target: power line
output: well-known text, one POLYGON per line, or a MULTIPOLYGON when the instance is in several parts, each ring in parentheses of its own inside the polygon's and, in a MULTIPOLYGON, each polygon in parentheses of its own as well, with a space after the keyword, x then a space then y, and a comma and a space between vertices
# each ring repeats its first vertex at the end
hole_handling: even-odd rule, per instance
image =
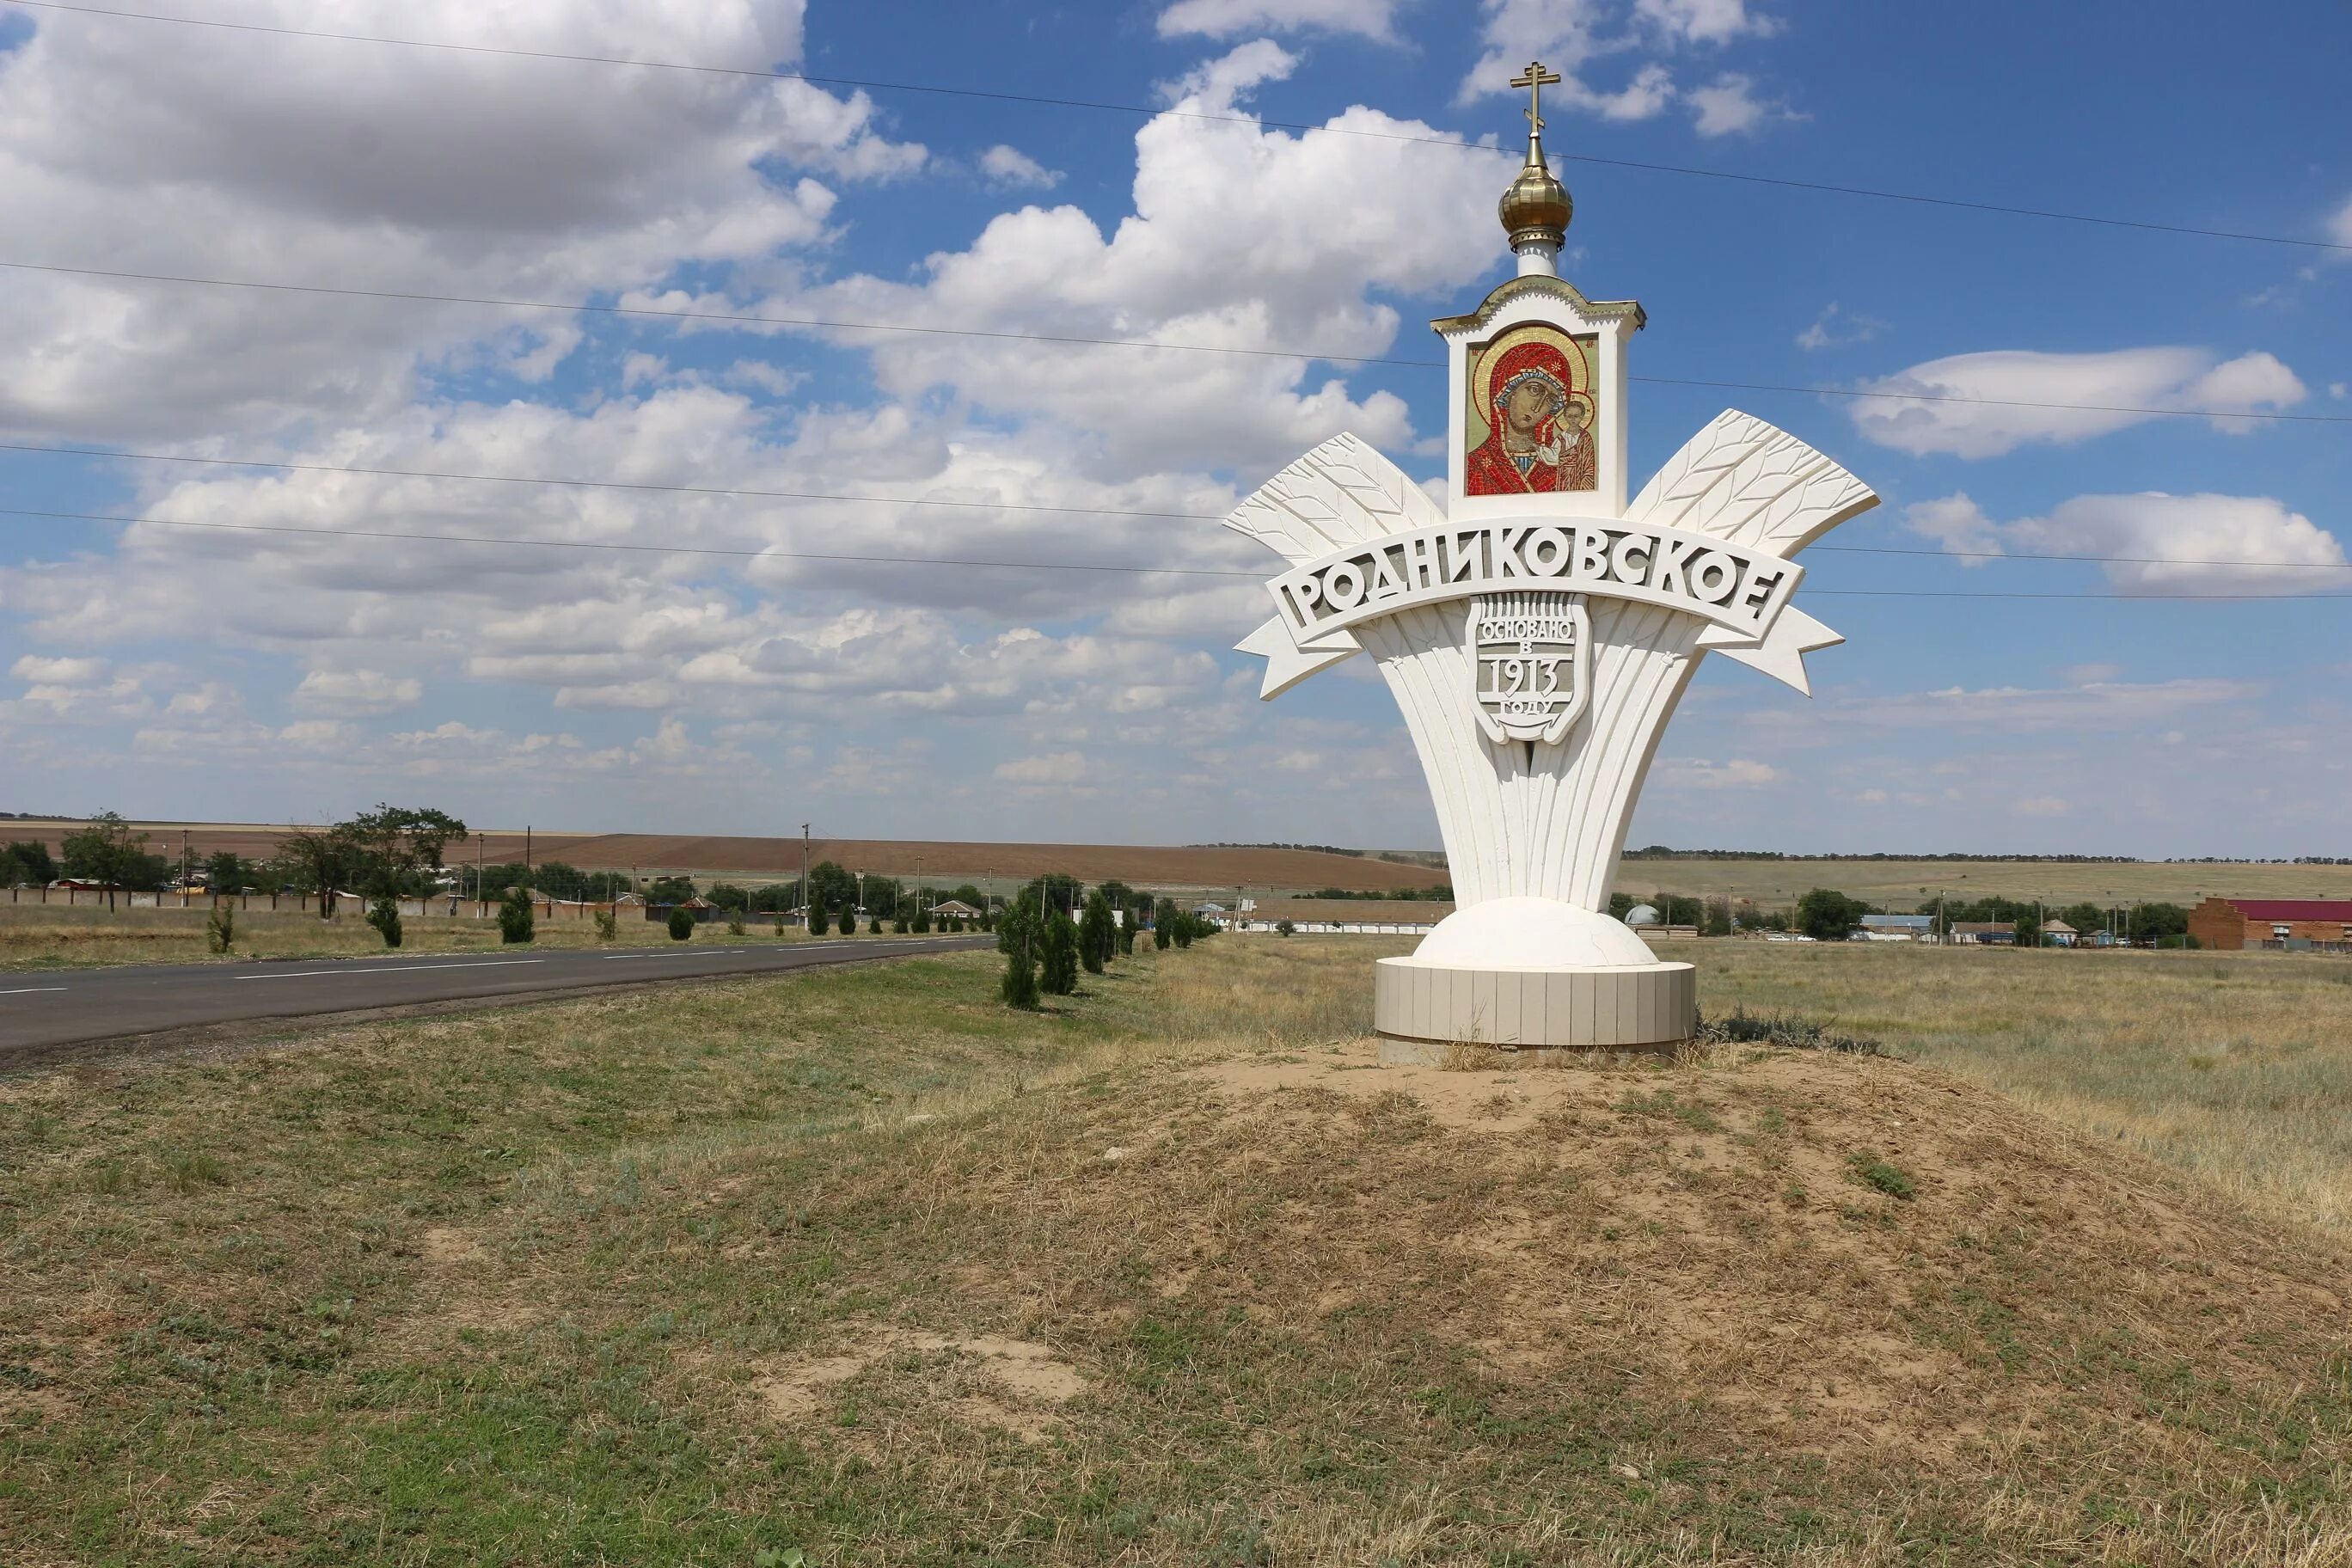
POLYGON ((1823 596, 1977 599, 2101 600, 2121 602, 2158 601, 2345 600, 2352 601, 2352 593, 2251 593, 2192 594, 2176 593, 2141 594, 1984 591, 1819 589, 1806 588, 1804 593, 1823 596))
MULTIPOLYGON (((1276 349, 971 328, 583 302, 553 301, 152 273, 0 259, 0 268, 120 280, 424 303, 436 303, 664 320, 972 338, 1069 346, 1095 346, 1443 371, 1446 363, 1437 360, 1331 353, 1310 349, 1276 349)), ((1956 394, 1847 388, 1806 384, 1750 383, 1634 374, 1627 378, 1637 384, 1716 390, 1778 393, 1864 399, 2162 416, 2352 425, 2352 416, 2106 405, 1969 396, 1956 394)))
MULTIPOLYGON (((249 533, 576 550, 745 559, 775 558, 869 564, 934 566, 1036 571, 1070 571, 1145 575, 1174 575, 1263 581, 1263 571, 1064 563, 1016 562, 920 556, 898 556, 469 535, 368 529, 343 529, 287 524, 252 524, 0 507, 0 515, 249 533)), ((1803 592, 1820 596, 2086 600, 2245 601, 2352 599, 2352 593, 2151 594, 1927 590, 1808 589, 1803 592)), ((2014 559, 2128 560, 2105 557, 2011 557, 2014 559)), ((1938 552, 1887 551, 1891 553, 1940 555, 1938 552)), ((2212 564, 2266 564, 2262 563, 2209 563, 2212 564)))
MULTIPOLYGON (((5 0, 8 4, 57 12, 264 35, 383 45, 449 52, 703 74, 1088 110, 1138 116, 1238 124, 1483 152, 1495 150, 1457 137, 1423 136, 1225 113, 891 80, 460 43, 173 16, 48 0, 5 0)), ((2336 252, 2352 252, 2352 244, 2094 215, 1706 168, 1552 151, 1552 158, 1586 164, 1969 211, 2148 232, 2244 241, 2336 252)))

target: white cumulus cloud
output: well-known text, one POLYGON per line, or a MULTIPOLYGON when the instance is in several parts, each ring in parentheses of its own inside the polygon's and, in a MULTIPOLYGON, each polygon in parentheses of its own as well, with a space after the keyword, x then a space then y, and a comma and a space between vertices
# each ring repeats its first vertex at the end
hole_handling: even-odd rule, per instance
POLYGON ((415 705, 422 694, 422 682, 412 677, 395 677, 370 669, 320 670, 307 673, 291 698, 292 704, 302 710, 344 717, 387 713, 415 705))
POLYGON ((2256 593, 2352 587, 2343 542, 2276 499, 2211 494, 2176 495, 2154 491, 2133 494, 2095 494, 2071 498, 2042 515, 1996 522, 1965 491, 1906 507, 1906 524, 1975 565, 2004 554, 2104 557, 2100 567, 2111 584, 2123 593, 2200 591, 2256 593))
MULTIPOLYGON (((2268 352, 2254 351, 2225 362, 2210 351, 2189 347, 2147 347, 2086 354, 1996 350, 1937 359, 1863 384, 1859 390, 1877 395, 1853 399, 1847 411, 1860 433, 1878 444, 1916 455, 1945 453, 1970 458, 2000 456, 2030 442, 2073 444, 2163 416, 2147 409, 2175 409, 2216 414, 2284 410, 2305 400, 2307 389, 2288 367, 2268 352)), ((2217 417, 2216 429, 2243 433, 2254 421, 2217 417)))
POLYGON ((981 170, 992 184, 1007 189, 1047 189, 1058 184, 1064 177, 1061 172, 1049 169, 1009 144, 1000 144, 986 149, 981 159, 981 170))
POLYGON ((1769 120, 1795 118, 1784 105, 1758 97, 1754 79, 1743 73, 1726 71, 1706 85, 1689 89, 1684 94, 1693 110, 1697 133, 1709 138, 1751 132, 1769 120))
MULTIPOLYGON (((798 83, 394 48, 360 49, 257 32, 139 26, 42 16, 28 41, 0 56, 0 232, 42 235, 45 258, 125 270, 434 293, 562 299, 655 283, 680 265, 753 263, 829 238, 835 182, 893 177, 920 165, 924 150, 878 135, 872 104, 798 83)), ((382 415, 404 403, 420 371, 465 362, 495 363, 527 381, 545 377, 579 341, 577 325, 544 312, 23 274, 0 293, 0 427, 110 439, 217 436, 310 418, 382 415)), ((333 12, 337 27, 527 50, 626 55, 657 37, 676 57, 759 69, 799 57, 803 19, 799 0, 614 0, 586 8, 560 0, 348 0, 333 12)), ((265 27, 317 26, 319 10, 300 0, 237 0, 216 15, 265 27)))
POLYGON ((1179 0, 1160 14, 1157 31, 1165 38, 1192 34, 1224 39, 1247 32, 1313 31, 1358 36, 1383 42, 1395 42, 1394 19, 1402 0, 1179 0))

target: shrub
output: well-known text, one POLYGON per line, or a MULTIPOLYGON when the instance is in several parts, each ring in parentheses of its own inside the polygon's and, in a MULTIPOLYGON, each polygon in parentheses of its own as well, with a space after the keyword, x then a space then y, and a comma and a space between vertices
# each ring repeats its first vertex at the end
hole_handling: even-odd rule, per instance
POLYGON ((929 910, 919 905, 912 922, 912 931, 918 934, 928 934, 931 929, 929 910))
POLYGON ((1116 926, 1107 897, 1098 889, 1087 896, 1079 931, 1079 957, 1088 973, 1102 973, 1114 952, 1116 938, 1116 926))
POLYGON ((594 911, 594 921, 597 935, 600 941, 609 942, 617 940, 617 911, 612 908, 594 911))
POLYGON ((1034 1010, 1040 1005, 1040 989, 1035 959, 1024 943, 1006 952, 1006 966, 1001 987, 1002 997, 1007 1005, 1017 1008, 1034 1010))
POLYGON ((909 922, 903 914, 895 919, 892 929, 895 934, 907 934, 909 930, 909 922))
POLYGON ((673 941, 681 942, 688 941, 692 936, 695 926, 695 920, 690 910, 681 905, 673 907, 668 914, 667 927, 667 934, 673 941))
POLYGON ((216 904, 206 922, 206 939, 209 951, 216 954, 226 954, 230 951, 234 941, 235 916, 233 907, 226 904, 216 904))
POLYGON ((735 937, 744 936, 747 932, 746 923, 740 910, 730 912, 727 924, 729 934, 735 937))
POLYGON ((821 907, 812 907, 808 919, 808 929, 811 935, 820 937, 827 934, 829 928, 829 920, 826 911, 821 907))
POLYGON ((1121 956, 1132 956, 1136 933, 1136 913, 1130 909, 1125 920, 1118 928, 1118 948, 1121 956))
POLYGON ((878 914, 869 917, 867 928, 867 935, 881 935, 883 929, 878 914))
POLYGON ((782 938, 786 932, 786 921, 782 911, 778 911, 774 919, 773 927, 774 934, 782 938))
POLYGON ((1079 932, 1066 912, 1056 910, 1050 913, 1045 923, 1042 945, 1042 984, 1045 991, 1060 996, 1074 994, 1077 985, 1079 932))
POLYGON ((1294 922, 1286 919, 1277 921, 1275 929, 1278 934, 1284 937, 1288 937, 1295 934, 1296 928, 1294 922))
POLYGON ((519 885, 508 889, 500 902, 498 918, 502 942, 509 944, 531 943, 535 935, 535 912, 529 889, 519 885))
POLYGON ((1198 918, 1186 911, 1179 911, 1174 919, 1172 939, 1179 949, 1188 950, 1198 931, 1198 918))
POLYGON ((397 902, 388 896, 377 898, 372 905, 366 917, 366 922, 378 931, 389 949, 397 949, 402 945, 403 931, 401 917, 397 902))
POLYGON ((1788 1048, 1819 1050, 1870 1056, 1885 1055, 1882 1042, 1874 1038, 1854 1037, 1831 1031, 1823 1023, 1793 1015, 1769 1014, 1752 1015, 1737 1008, 1729 1016, 1714 1020, 1699 1017, 1694 1037, 1707 1043, 1762 1044, 1788 1048))

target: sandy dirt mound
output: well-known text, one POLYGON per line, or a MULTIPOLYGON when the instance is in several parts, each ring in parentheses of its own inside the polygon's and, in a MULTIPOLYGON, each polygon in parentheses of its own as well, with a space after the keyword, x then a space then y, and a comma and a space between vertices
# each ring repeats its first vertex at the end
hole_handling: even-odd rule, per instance
MULTIPOLYGON (((1273 1320, 1409 1308, 1507 1381, 1530 1386, 1604 1368, 1632 1384, 1689 1390, 1762 1440, 1815 1452, 1897 1449, 1932 1461, 2036 1438, 2054 1414, 2104 1383, 2118 1396, 2152 1368, 2222 1385, 2276 1374, 2264 1348, 2347 1320, 2342 1262, 2312 1242, 2257 1227, 2155 1168, 2082 1142, 2003 1100, 1935 1072, 1888 1059, 1749 1051, 1678 1068, 1473 1071, 1379 1067, 1368 1039, 1302 1058, 1232 1060, 1173 1076, 1215 1109, 1181 1099, 1157 1125, 1120 1127, 1076 1205, 1116 1204, 1143 1216, 1168 1298, 1229 1301, 1273 1320), (1232 1198, 1253 1190, 1256 1221, 1237 1230, 1232 1198)), ((2180 1442, 2179 1432, 2151 1423, 2147 1442, 2180 1442)))

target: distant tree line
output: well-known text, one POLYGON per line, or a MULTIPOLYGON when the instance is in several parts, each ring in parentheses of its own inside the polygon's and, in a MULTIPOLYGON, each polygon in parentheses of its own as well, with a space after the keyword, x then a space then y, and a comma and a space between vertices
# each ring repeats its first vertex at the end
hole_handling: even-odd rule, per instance
POLYGON ((1297 896, 1305 899, 1355 900, 1364 901, 1414 900, 1451 901, 1454 895, 1451 885, 1442 883, 1424 888, 1373 891, 1354 890, 1332 887, 1328 887, 1297 896))
POLYGON ((1196 844, 1184 847, 1194 849, 1225 849, 1229 848, 1297 850, 1357 858, 1370 858, 1370 852, 1359 848, 1317 844, 1272 842, 1234 843, 1220 842, 1212 844, 1196 844))
POLYGON ((2145 864, 2135 857, 2075 854, 1990 854, 1958 852, 1916 853, 1879 851, 1865 853, 1802 853, 1739 849, 1692 849, 1655 845, 1623 851, 1622 860, 1650 860, 1662 859, 1812 862, 1916 862, 2071 864, 2145 864))

